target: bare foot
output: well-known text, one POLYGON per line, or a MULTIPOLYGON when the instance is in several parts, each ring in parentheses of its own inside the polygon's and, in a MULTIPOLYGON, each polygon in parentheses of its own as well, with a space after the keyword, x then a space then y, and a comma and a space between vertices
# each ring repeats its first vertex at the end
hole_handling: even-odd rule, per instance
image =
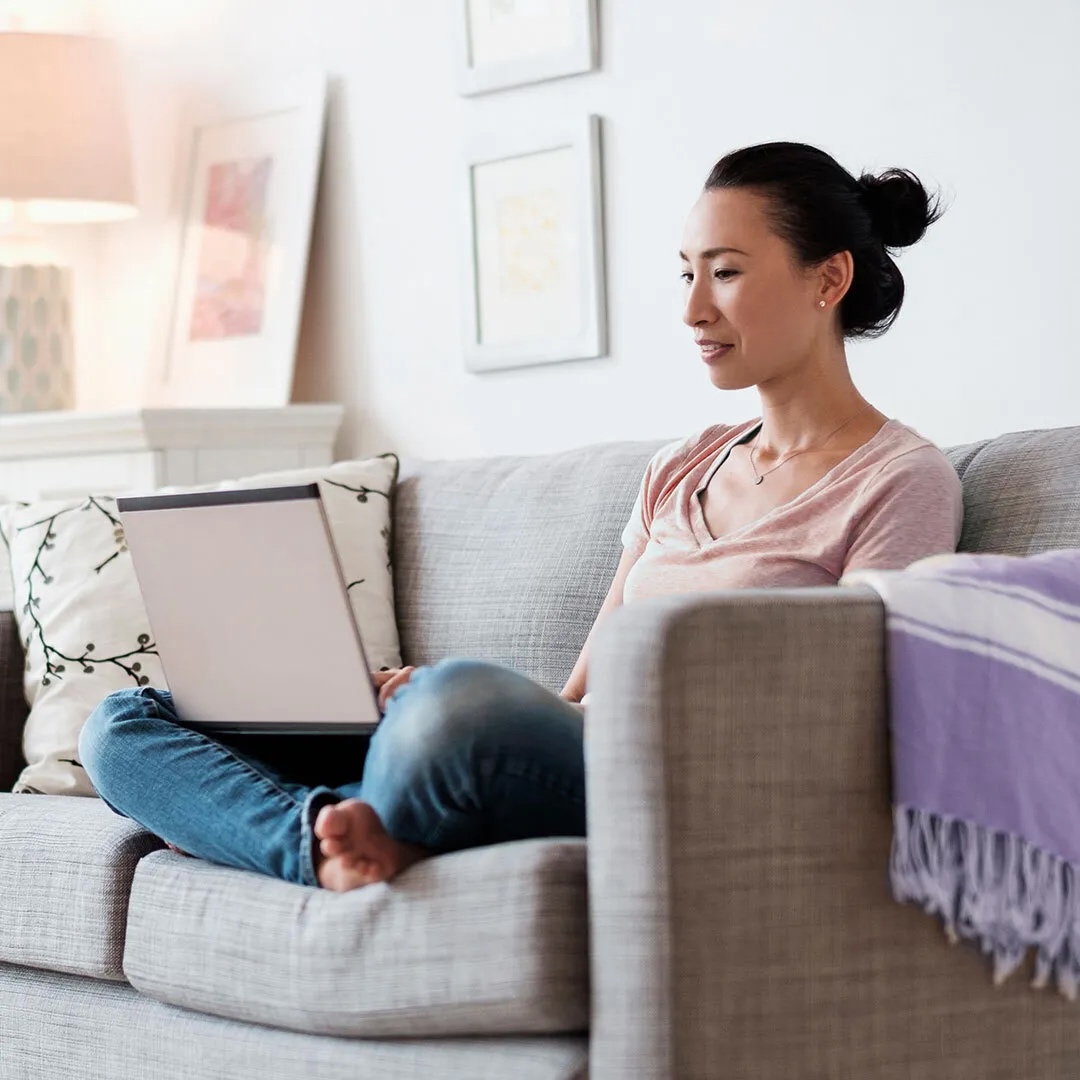
POLYGON ((193 857, 193 856, 167 841, 163 841, 169 849, 181 855, 189 857, 193 857))
POLYGON ((425 848, 400 842, 389 836, 378 816, 371 806, 357 799, 348 799, 341 802, 325 806, 319 811, 314 828, 322 858, 316 857, 316 869, 319 882, 323 888, 344 892, 369 884, 386 881, 429 854, 425 848))

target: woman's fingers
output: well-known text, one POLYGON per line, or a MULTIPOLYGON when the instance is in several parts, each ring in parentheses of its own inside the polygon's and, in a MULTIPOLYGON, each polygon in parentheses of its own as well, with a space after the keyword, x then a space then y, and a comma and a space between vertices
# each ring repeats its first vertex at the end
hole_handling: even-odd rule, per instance
POLYGON ((405 668, 395 674, 383 687, 380 694, 380 704, 381 708, 385 709, 390 699, 397 690, 408 682, 414 669, 410 668, 405 668))
POLYGON ((380 709, 385 710, 390 699, 397 690, 408 682, 415 669, 412 665, 390 673, 390 677, 381 686, 379 697, 379 703, 380 709))

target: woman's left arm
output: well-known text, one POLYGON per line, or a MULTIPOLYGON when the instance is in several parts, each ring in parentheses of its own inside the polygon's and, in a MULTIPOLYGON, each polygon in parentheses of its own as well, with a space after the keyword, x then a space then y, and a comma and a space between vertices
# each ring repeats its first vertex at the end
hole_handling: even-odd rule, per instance
POLYGON ((956 551, 963 523, 963 494, 960 480, 948 459, 934 446, 922 446, 888 462, 868 485, 853 526, 844 564, 844 573, 866 569, 902 569, 922 558, 956 551))

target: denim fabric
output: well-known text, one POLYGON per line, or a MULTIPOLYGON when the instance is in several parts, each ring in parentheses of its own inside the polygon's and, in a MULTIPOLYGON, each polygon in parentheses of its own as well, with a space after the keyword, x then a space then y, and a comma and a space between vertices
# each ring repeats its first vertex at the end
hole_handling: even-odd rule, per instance
POLYGON ((442 852, 518 839, 586 834, 582 711, 518 672, 482 661, 448 659, 418 670, 393 696, 369 745, 359 737, 209 735, 185 726, 168 692, 146 687, 109 695, 86 721, 79 740, 80 760, 101 798, 113 810, 194 856, 224 865, 261 872, 294 883, 317 886, 313 825, 321 806, 352 797, 370 803, 394 838, 442 852))
POLYGON ((441 852, 528 838, 585 835, 585 796, 582 711, 517 671, 485 662, 453 659, 415 670, 409 682, 395 693, 371 742, 361 782, 338 787, 342 798, 355 797, 371 804, 393 837, 441 852))

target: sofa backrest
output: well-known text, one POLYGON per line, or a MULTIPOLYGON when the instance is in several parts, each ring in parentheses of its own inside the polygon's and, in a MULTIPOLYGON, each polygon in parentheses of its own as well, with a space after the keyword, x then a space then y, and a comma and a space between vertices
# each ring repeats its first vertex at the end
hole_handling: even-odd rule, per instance
MULTIPOLYGON (((394 505, 394 569, 398 620, 405 663, 427 664, 446 656, 481 657, 511 666, 558 691, 570 673, 614 575, 620 555, 620 538, 649 458, 667 440, 602 444, 551 455, 403 464, 394 505)), ((1080 547, 1080 427, 1009 434, 945 451, 964 482, 965 520, 960 550, 1021 555, 1059 547, 1080 547)))
POLYGON ((1009 433, 994 439, 946 450, 964 485, 965 523, 959 547, 960 551, 1026 555, 1052 549, 1080 547, 1080 426, 1009 433))
POLYGON ((620 557, 620 534, 629 517, 646 464, 663 441, 607 443, 550 455, 423 463, 403 462, 394 502, 394 583, 404 662, 425 665, 447 656, 488 659, 514 668, 559 691, 571 671, 612 580, 620 557))

